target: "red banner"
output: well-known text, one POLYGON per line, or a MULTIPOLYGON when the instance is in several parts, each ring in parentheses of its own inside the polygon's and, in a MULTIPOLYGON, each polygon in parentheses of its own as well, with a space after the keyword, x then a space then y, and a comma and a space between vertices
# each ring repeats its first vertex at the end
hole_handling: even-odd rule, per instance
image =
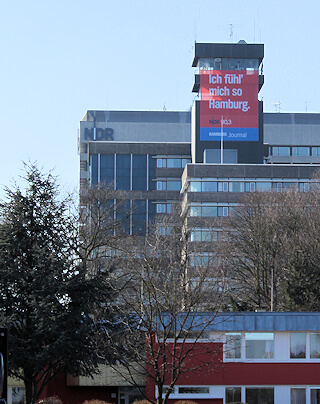
POLYGON ((258 94, 259 74, 257 70, 200 70, 201 101, 200 114, 201 140, 216 140, 218 130, 221 131, 221 119, 223 124, 224 132, 230 130, 230 135, 224 140, 258 140, 258 121, 259 113, 258 94), (239 136, 235 136, 238 132, 239 136))

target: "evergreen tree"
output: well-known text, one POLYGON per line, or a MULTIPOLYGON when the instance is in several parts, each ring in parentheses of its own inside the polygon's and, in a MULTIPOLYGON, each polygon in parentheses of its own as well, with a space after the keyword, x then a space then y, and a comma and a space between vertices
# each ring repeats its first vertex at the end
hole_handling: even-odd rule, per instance
POLYGON ((22 190, 16 184, 12 189, 6 188, 6 200, 0 204, 0 319, 1 325, 7 326, 9 331, 9 368, 12 376, 22 379, 25 383, 27 404, 34 404, 48 382, 59 373, 65 373, 89 375, 95 371, 97 364, 95 337, 100 328, 98 319, 94 314, 97 307, 104 305, 104 326, 111 330, 113 322, 113 307, 108 305, 114 298, 114 293, 110 283, 110 270, 111 262, 97 269, 88 276, 88 259, 80 259, 87 244, 91 246, 86 255, 91 256, 96 245, 91 240, 78 239, 81 226, 77 221, 77 215, 70 214, 69 199, 59 199, 61 195, 56 178, 51 174, 43 174, 35 165, 25 166, 26 189, 22 190))

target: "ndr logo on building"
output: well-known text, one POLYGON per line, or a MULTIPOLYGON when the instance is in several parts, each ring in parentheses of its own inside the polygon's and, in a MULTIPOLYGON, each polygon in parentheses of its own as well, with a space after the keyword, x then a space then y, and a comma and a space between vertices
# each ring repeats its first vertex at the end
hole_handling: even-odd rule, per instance
POLYGON ((85 140, 99 141, 104 140, 109 141, 113 141, 114 139, 114 130, 111 128, 104 128, 106 129, 100 128, 85 128, 85 132, 84 136, 85 140))

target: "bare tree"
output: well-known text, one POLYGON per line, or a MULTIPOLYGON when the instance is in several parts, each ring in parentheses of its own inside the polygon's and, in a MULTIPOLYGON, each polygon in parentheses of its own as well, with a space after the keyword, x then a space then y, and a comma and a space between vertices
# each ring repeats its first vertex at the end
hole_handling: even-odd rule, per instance
POLYGON ((241 200, 239 206, 235 208, 231 217, 224 223, 229 233, 228 241, 224 246, 224 260, 232 286, 230 290, 234 309, 247 310, 258 309, 271 310, 315 310, 319 305, 319 291, 316 283, 311 286, 309 281, 319 279, 319 247, 320 225, 317 212, 319 208, 320 194, 315 186, 308 192, 300 192, 295 188, 289 189, 280 193, 266 192, 259 192, 247 194, 241 200))
MULTIPOLYGON (((139 386, 140 375, 144 375, 156 385, 157 389, 156 403, 166 403, 180 376, 192 371, 214 371, 214 365, 204 360, 204 354, 210 350, 211 356, 214 352, 214 344, 199 344, 199 339, 206 338, 209 343, 208 327, 214 322, 216 314, 220 307, 221 297, 224 291, 224 277, 213 253, 202 255, 203 251, 195 251, 189 240, 190 231, 187 227, 185 218, 178 212, 160 218, 145 238, 131 239, 130 252, 122 264, 127 284, 120 296, 119 306, 122 311, 124 330, 120 337, 121 342, 113 345, 119 366, 115 369, 134 386, 139 386), (198 315, 205 309, 210 310, 205 316, 198 315), (119 347, 125 347, 125 352, 118 352, 119 347), (197 253, 197 259, 193 259, 197 253)), ((155 400, 147 393, 146 397, 151 403, 155 400)))

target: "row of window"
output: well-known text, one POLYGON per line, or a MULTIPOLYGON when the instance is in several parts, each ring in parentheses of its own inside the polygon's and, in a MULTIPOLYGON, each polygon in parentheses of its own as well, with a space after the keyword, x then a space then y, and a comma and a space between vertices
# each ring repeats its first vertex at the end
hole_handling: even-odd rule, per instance
POLYGON ((216 241, 225 240, 227 236, 227 234, 220 230, 199 229, 193 229, 190 233, 190 241, 197 242, 211 242, 216 241))
MULTIPOLYGON (((226 333, 226 341, 224 349, 225 359, 274 359, 274 332, 266 333, 238 333, 234 332, 232 333, 226 333)), ((291 332, 290 335, 290 359, 320 359, 320 333, 291 332), (308 336, 308 351, 307 348, 307 334, 308 336)))
MULTIPOLYGON (((260 404, 258 403, 274 404, 274 388, 270 387, 266 388, 251 388, 246 387, 245 390, 245 402, 249 404, 260 404)), ((290 404, 306 404, 306 400, 307 396, 306 388, 302 387, 297 387, 293 388, 290 388, 290 404)), ((227 387, 225 393, 225 404, 241 402, 241 387, 227 387)), ((309 388, 310 400, 309 402, 312 404, 320 404, 320 388, 309 388)))
POLYGON ((161 213, 171 213, 172 209, 172 203, 157 203, 156 206, 156 212, 160 214, 161 213))
POLYGON ((320 156, 320 147, 297 146, 296 146, 274 146, 270 148, 270 153, 274 156, 320 156))
MULTIPOLYGON (((227 404, 244 402, 250 404, 274 404, 275 400, 275 387, 250 387, 230 386, 225 388, 225 398, 224 403, 227 404)), ((215 386, 175 386, 169 397, 172 398, 203 398, 211 399, 214 394, 215 386)), ((309 403, 314 404, 320 404, 320 389, 317 387, 302 387, 289 387, 290 394, 289 395, 290 404, 306 404, 307 394, 310 399, 309 403)), ((163 393, 163 397, 164 397, 169 388, 164 386, 163 393)))
POLYGON ((275 180, 251 181, 204 181, 189 181, 188 192, 244 192, 267 191, 271 191, 280 192, 285 189, 292 187, 297 187, 300 191, 305 192, 309 189, 310 182, 307 182, 307 180, 297 181, 289 181, 274 179, 275 180))
POLYGON ((143 154, 139 155, 131 154, 127 155, 109 154, 94 154, 90 156, 90 175, 91 185, 96 185, 99 183, 113 184, 114 189, 119 190, 155 190, 156 166, 155 159, 150 155, 143 154))
POLYGON ((189 211, 189 216, 194 217, 226 217, 230 215, 233 209, 233 206, 217 206, 217 204, 201 204, 194 206, 190 206, 189 211))
POLYGON ((259 59, 226 58, 201 58, 199 61, 200 70, 242 70, 251 69, 258 70, 259 66, 259 59))
POLYGON ((184 168, 186 164, 191 163, 191 158, 171 158, 167 157, 169 158, 157 158, 157 167, 160 168, 184 168))
POLYGON ((167 180, 157 181, 157 190, 178 191, 180 191, 181 187, 181 182, 180 178, 179 180, 175 179, 177 180, 167 180))

